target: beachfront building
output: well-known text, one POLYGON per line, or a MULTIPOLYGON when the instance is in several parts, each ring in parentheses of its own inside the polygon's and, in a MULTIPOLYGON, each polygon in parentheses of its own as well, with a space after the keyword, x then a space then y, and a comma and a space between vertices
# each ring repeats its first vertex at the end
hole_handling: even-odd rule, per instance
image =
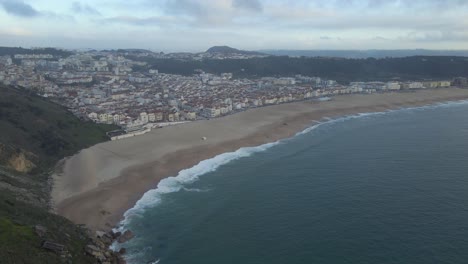
POLYGON ((197 117, 196 112, 183 112, 183 117, 184 115, 185 120, 189 120, 192 121, 196 120, 197 117))
POLYGON ((151 122, 155 122, 156 121, 156 117, 154 113, 149 113, 148 116, 148 121, 151 122))
POLYGON ((423 83, 426 88, 446 88, 451 86, 451 82, 449 81, 427 81, 423 83))
POLYGON ((113 117, 113 122, 114 124, 119 125, 121 120, 121 116, 118 114, 114 114, 113 117))
POLYGON ((387 82, 385 85, 385 89, 388 90, 400 90, 401 87, 399 83, 397 82, 387 82))
POLYGON ((460 77, 455 78, 452 82, 453 87, 454 86, 463 87, 468 87, 468 78, 460 77))
POLYGON ((212 118, 220 116, 220 109, 216 108, 205 108, 201 111, 201 115, 204 117, 208 118, 212 118))
POLYGON ((168 113, 167 117, 167 121, 172 122, 178 122, 180 119, 180 114, 177 112, 173 113, 168 113))
POLYGON ((142 112, 141 114, 140 112, 139 120, 140 120, 142 124, 147 124, 149 122, 149 118, 147 113, 146 112, 142 112))
POLYGON ((404 82, 406 83, 402 83, 401 88, 402 89, 421 89, 425 88, 422 82, 404 82))
POLYGON ((442 88, 447 88, 451 86, 451 82, 446 80, 442 81, 439 82, 439 87, 442 88))

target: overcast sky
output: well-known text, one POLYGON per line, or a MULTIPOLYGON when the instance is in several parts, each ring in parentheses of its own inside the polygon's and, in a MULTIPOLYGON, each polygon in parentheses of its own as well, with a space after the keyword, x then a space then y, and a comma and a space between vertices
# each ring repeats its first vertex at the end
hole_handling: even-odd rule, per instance
POLYGON ((83 0, 77 1, 55 0, 0 0, 0 46, 48 46, 70 48, 141 48, 159 51, 201 51, 215 45, 227 45, 238 48, 251 50, 266 49, 412 49, 416 48, 437 49, 468 49, 468 0, 283 0, 83 0))

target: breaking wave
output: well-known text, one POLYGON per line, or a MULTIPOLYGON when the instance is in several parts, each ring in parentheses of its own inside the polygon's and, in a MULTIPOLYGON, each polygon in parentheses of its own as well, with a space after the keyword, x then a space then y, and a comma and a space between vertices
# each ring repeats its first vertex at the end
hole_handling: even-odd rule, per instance
POLYGON ((177 176, 169 177, 160 181, 156 188, 146 192, 133 208, 129 209, 124 215, 124 220, 120 223, 121 227, 125 226, 131 218, 142 214, 145 209, 153 207, 161 202, 161 195, 169 193, 181 191, 181 190, 199 192, 203 192, 208 190, 192 189, 186 188, 185 185, 190 184, 198 180, 201 175, 214 171, 221 166, 239 158, 247 157, 255 153, 264 151, 280 143, 278 142, 269 143, 254 147, 245 147, 233 152, 229 152, 218 155, 210 159, 204 160, 191 168, 180 171, 177 176))

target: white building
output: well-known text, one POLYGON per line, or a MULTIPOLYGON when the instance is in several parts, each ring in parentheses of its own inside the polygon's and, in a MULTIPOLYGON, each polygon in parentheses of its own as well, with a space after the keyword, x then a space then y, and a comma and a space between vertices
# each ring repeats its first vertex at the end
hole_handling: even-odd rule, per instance
POLYGON ((385 89, 390 90, 400 90, 401 87, 399 83, 397 82, 387 82, 385 85, 385 89))
POLYGON ((150 113, 149 112, 148 117, 149 122, 156 122, 156 115, 154 113, 150 113))
POLYGON ((410 82, 408 83, 404 84, 405 88, 410 89, 420 89, 424 88, 424 86, 422 82, 410 82))
POLYGON ((141 112, 143 113, 140 113, 139 119, 143 125, 144 124, 145 124, 149 122, 149 118, 147 113, 146 112, 141 112))

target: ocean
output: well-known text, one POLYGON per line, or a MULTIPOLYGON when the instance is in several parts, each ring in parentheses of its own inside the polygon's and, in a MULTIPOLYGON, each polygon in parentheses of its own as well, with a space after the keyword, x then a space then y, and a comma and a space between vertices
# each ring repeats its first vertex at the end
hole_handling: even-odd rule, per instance
POLYGON ((244 148, 232 153, 225 153, 181 172, 177 176, 161 181, 157 189, 148 192, 127 214, 121 229, 131 229, 137 237, 123 245, 127 250, 128 263, 190 264, 194 263, 209 264, 236 263, 251 264, 318 263, 323 264, 360 263, 379 264, 392 263, 468 263, 468 102, 464 101, 378 113, 363 114, 335 119, 327 119, 291 138, 253 148, 244 148))

